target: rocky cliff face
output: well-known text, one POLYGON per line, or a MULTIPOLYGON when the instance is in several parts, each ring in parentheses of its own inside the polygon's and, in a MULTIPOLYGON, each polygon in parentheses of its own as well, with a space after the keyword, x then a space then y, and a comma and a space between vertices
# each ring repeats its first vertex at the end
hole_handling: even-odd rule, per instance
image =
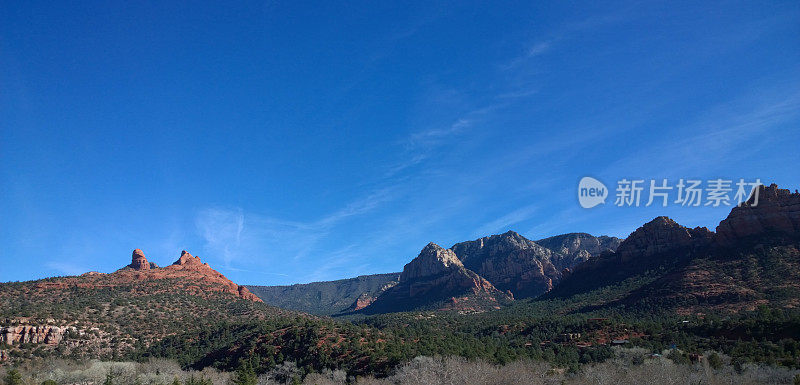
MULTIPOLYGON (((148 262, 142 250, 140 249, 134 249, 132 256, 132 262, 126 267, 137 271, 148 270, 155 268, 159 266, 152 262, 148 262)), ((87 274, 98 273, 96 272, 89 272, 87 274)))
POLYGON ((150 266, 142 250, 140 249, 135 249, 132 254, 132 261, 129 267, 135 270, 149 270, 150 266))
POLYGON ((561 277, 561 271, 565 268, 572 266, 575 262, 569 257, 545 248, 513 231, 502 234, 485 237, 472 241, 458 243, 451 248, 463 263, 465 267, 485 278, 500 290, 510 291, 515 298, 533 297, 550 290, 561 277))
POLYGON ((370 305, 377 300, 377 298, 385 292, 398 284, 399 280, 397 281, 391 281, 382 286, 380 289, 375 292, 365 292, 358 296, 351 306, 346 309, 347 312, 351 312, 360 310, 365 308, 370 305))
POLYGON ((427 276, 440 274, 452 269, 456 269, 464 266, 452 250, 445 249, 433 243, 429 243, 422 250, 419 255, 405 266, 399 278, 400 282, 406 282, 415 279, 427 276))
POLYGON ((793 193, 786 189, 779 189, 776 184, 768 186, 760 186, 757 192, 753 193, 749 199, 739 207, 734 207, 726 218, 717 226, 717 233, 719 240, 722 244, 730 244, 737 239, 767 233, 777 233, 792 236, 800 236, 800 195, 797 191, 793 193))
POLYGON ((622 241, 620 238, 605 236, 596 237, 586 233, 570 233, 537 240, 536 243, 560 254, 567 256, 573 265, 580 263, 606 252, 614 252, 622 241))
POLYGON ((713 240, 714 234, 704 227, 689 229, 664 216, 660 216, 640 227, 620 244, 616 252, 621 261, 626 262, 632 260, 636 257, 645 257, 666 252, 672 250, 689 247, 697 247, 707 245, 713 240))
POLYGON ((446 301, 454 308, 462 310, 466 307, 473 309, 484 306, 488 303, 496 304, 498 301, 510 299, 508 295, 498 290, 487 280, 464 266, 452 250, 443 248, 433 243, 429 243, 416 258, 407 264, 400 276, 398 284, 387 289, 366 307, 367 312, 382 312, 411 310, 446 301))
POLYGON ((0 343, 8 345, 17 345, 26 343, 54 345, 58 344, 63 338, 69 328, 46 325, 40 326, 34 325, 17 325, 13 326, 6 326, 0 327, 0 343))

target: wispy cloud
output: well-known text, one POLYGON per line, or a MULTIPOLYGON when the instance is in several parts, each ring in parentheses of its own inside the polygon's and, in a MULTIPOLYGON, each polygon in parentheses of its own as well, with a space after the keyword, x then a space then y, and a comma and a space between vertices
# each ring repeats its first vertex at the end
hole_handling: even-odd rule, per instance
POLYGON ((511 225, 518 224, 533 217, 534 213, 539 209, 536 205, 529 205, 512 211, 478 228, 472 235, 476 237, 484 236, 488 234, 494 234, 499 232, 502 230, 508 230, 511 225))
POLYGON ((470 119, 463 118, 459 118, 448 127, 432 129, 413 133, 408 140, 412 146, 427 146, 438 143, 442 140, 445 140, 452 136, 461 132, 466 128, 470 126, 472 122, 470 119))
POLYGON ((535 58, 545 54, 546 52, 550 50, 554 40, 545 40, 533 44, 525 49, 523 53, 506 63, 500 65, 501 70, 511 70, 516 68, 535 58))
POLYGON ((751 97, 727 102, 710 109, 702 118, 677 130, 673 134, 677 139, 665 145, 661 143, 643 147, 638 151, 621 158, 601 173, 620 177, 623 170, 636 172, 641 175, 670 177, 674 175, 662 175, 663 165, 670 164, 670 174, 689 177, 700 168, 711 171, 723 165, 733 156, 741 158, 756 154, 766 143, 782 139, 771 135, 764 135, 782 124, 800 115, 800 94, 777 91, 768 96, 762 92, 751 97), (647 163, 636 162, 637 159, 650 159, 647 163), (679 138, 683 132, 686 136, 679 138))
MULTIPOLYGON (((331 229, 339 223, 350 218, 365 214, 375 209, 383 203, 393 199, 395 195, 390 187, 376 190, 362 198, 349 203, 342 208, 313 221, 297 221, 285 220, 255 213, 248 213, 239 208, 208 208, 198 211, 195 222, 196 228, 205 242, 205 250, 214 256, 222 259, 224 269, 232 271, 252 271, 238 267, 242 264, 248 265, 258 260, 280 258, 281 262, 298 261, 313 252, 317 252, 317 243, 328 235, 331 229)), ((286 274, 272 272, 277 276, 286 274)))
POLYGON ((206 243, 207 248, 214 251, 217 255, 223 259, 226 267, 230 267, 231 261, 236 257, 241 245, 241 238, 244 227, 244 214, 241 209, 231 210, 214 208, 201 211, 196 220, 196 226, 206 243))

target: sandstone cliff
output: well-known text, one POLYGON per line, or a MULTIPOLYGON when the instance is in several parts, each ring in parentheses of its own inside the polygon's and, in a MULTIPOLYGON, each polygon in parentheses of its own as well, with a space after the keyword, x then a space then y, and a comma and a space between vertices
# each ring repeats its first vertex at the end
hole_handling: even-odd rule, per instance
POLYGON ((800 194, 796 190, 793 194, 787 189, 779 189, 776 184, 768 186, 760 186, 758 190, 753 193, 748 200, 739 207, 734 207, 726 218, 717 227, 717 233, 719 240, 722 244, 730 244, 737 239, 767 233, 776 233, 795 237, 800 235, 800 194))
POLYGON ((69 328, 47 325, 14 325, 10 326, 0 326, 0 343, 8 345, 16 345, 28 343, 33 344, 38 344, 57 345, 63 338, 69 328))
POLYGON ((180 257, 171 265, 161 268, 154 264, 148 262, 140 248, 133 251, 131 264, 126 267, 110 274, 111 282, 123 284, 130 280, 184 279, 188 281, 190 292, 208 290, 229 293, 244 299, 261 302, 259 298, 250 292, 246 287, 235 284, 220 273, 201 261, 199 257, 193 256, 185 250, 181 252, 180 257), (203 289, 191 282, 205 282, 203 289))

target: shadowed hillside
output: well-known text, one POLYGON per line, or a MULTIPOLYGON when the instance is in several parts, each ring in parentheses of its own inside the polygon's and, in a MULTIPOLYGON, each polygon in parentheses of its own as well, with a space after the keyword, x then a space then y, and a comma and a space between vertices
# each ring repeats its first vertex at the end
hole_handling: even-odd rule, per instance
POLYGON ((348 279, 281 286, 265 286, 247 285, 247 288, 266 303, 277 307, 305 312, 318 315, 331 315, 351 310, 359 299, 365 300, 371 298, 388 285, 398 280, 399 273, 365 275, 348 279))

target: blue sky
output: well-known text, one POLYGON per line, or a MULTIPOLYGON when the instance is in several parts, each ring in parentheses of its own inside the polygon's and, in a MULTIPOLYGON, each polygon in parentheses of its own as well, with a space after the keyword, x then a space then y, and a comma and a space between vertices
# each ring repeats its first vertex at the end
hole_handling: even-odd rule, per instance
POLYGON ((150 260, 163 265, 173 262, 185 248, 240 284, 285 284, 397 271, 431 241, 444 245, 513 229, 533 240, 570 231, 624 236, 657 215, 668 215, 685 225, 715 227, 730 207, 616 207, 612 193, 606 204, 587 210, 577 205, 577 182, 591 175, 614 189, 617 179, 760 179, 793 189, 800 188, 800 2, 627 2, 600 5, 595 2, 441 3, 393 4, 389 2, 204 2, 24 2, 0 3, 0 267, 0 282, 95 271, 110 272, 130 262, 131 249, 142 248, 150 260))

